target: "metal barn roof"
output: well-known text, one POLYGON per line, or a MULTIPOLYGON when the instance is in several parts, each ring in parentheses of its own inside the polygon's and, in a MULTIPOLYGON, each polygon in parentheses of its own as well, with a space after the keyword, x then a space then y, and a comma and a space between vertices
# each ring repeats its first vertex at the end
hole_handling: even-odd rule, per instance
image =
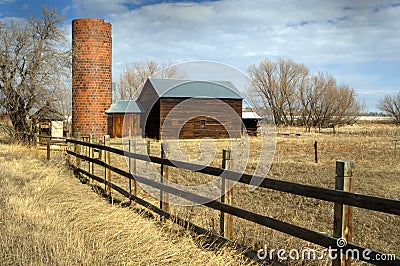
POLYGON ((127 113, 142 113, 143 108, 141 106, 140 102, 132 100, 117 100, 116 102, 112 104, 108 110, 107 109, 106 114, 110 114, 127 113))
POLYGON ((192 97, 208 98, 233 99, 243 99, 240 94, 236 87, 229 81, 200 81, 186 80, 168 79, 150 78, 148 79, 159 96, 160 97, 194 98, 192 97))
POLYGON ((255 119, 260 120, 261 118, 258 114, 252 111, 251 112, 245 111, 243 111, 242 114, 242 119, 255 119))

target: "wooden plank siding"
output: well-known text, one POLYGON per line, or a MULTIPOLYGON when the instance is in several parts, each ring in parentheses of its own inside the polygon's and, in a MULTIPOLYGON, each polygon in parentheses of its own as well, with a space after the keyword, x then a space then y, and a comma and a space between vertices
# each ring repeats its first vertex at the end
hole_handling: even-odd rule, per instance
POLYGON ((147 121, 144 121, 145 125, 145 137, 155 139, 160 139, 160 101, 158 100, 153 106, 153 107, 148 115, 147 120, 145 115, 141 118, 146 120, 147 121))
POLYGON ((242 99, 219 99, 226 104, 216 104, 215 99, 199 98, 192 98, 193 106, 193 111, 199 106, 210 106, 205 109, 209 110, 204 115, 192 118, 188 121, 185 121, 193 112, 189 109, 174 111, 175 112, 182 112, 182 119, 178 118, 173 118, 177 121, 170 121, 171 125, 168 125, 162 128, 164 122, 167 116, 175 106, 189 98, 161 98, 159 101, 160 105, 159 114, 159 134, 158 138, 164 137, 171 138, 177 137, 174 131, 174 127, 184 124, 179 133, 179 138, 189 139, 192 138, 203 138, 207 137, 212 138, 235 138, 240 137, 241 133, 242 123, 241 119, 237 119, 242 117, 242 99), (237 116, 231 113, 226 111, 227 105, 228 105, 236 112, 237 116), (229 137, 228 131, 231 133, 229 137))
POLYGON ((159 137, 159 124, 160 124, 159 120, 160 116, 159 97, 157 93, 149 81, 147 81, 144 86, 139 96, 137 101, 139 101, 144 109, 144 113, 142 113, 141 118, 141 128, 145 129, 144 133, 144 137, 156 139, 160 138, 159 137))
POLYGON ((121 138, 129 135, 133 136, 134 135, 140 135, 141 133, 140 118, 140 114, 113 114, 109 117, 111 117, 110 121, 112 126, 110 127, 111 131, 109 131, 109 135, 113 138, 121 138), (124 131, 123 133, 124 129, 125 127, 125 133, 124 131))

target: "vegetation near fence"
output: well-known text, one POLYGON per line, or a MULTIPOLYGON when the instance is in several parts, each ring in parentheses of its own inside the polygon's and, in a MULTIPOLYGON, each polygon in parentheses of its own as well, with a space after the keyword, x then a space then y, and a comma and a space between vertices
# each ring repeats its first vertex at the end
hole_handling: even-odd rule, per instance
MULTIPOLYGON (((164 158, 164 150, 161 157, 152 156, 110 147, 107 139, 103 142, 109 145, 104 145, 91 142, 85 142, 78 139, 66 139, 66 144, 74 144, 74 150, 67 150, 67 154, 76 158, 74 167, 75 171, 103 184, 106 192, 110 194, 114 190, 130 200, 146 207, 166 218, 190 228, 199 233, 206 234, 222 243, 229 242, 232 237, 232 231, 229 227, 231 215, 264 226, 327 248, 337 248, 338 254, 346 254, 356 251, 358 255, 368 253, 368 257, 360 256, 356 258, 377 265, 399 265, 400 259, 382 261, 368 259, 385 256, 385 254, 351 243, 352 213, 352 207, 356 207, 400 216, 400 201, 396 200, 348 192, 352 190, 352 171, 354 164, 350 161, 336 161, 336 183, 335 190, 269 178, 253 176, 248 174, 240 174, 227 169, 228 151, 224 151, 224 167, 220 168, 211 166, 201 166, 186 162, 175 161, 164 158), (260 189, 270 189, 278 191, 334 203, 333 237, 320 232, 309 229, 271 217, 246 210, 232 205, 233 191, 229 192, 222 200, 210 199, 190 192, 175 188, 163 182, 168 176, 167 172, 169 167, 181 168, 197 172, 218 177, 222 176, 229 181, 237 181, 243 184, 249 185, 252 178, 260 182, 260 189), (168 194, 172 194, 195 203, 208 207, 221 212, 221 218, 220 235, 205 229, 168 212, 168 194), (119 155, 134 161, 142 161, 161 165, 161 182, 135 174, 130 167, 128 172, 110 164, 110 153, 119 155), (136 191, 136 182, 159 190, 162 195, 159 207, 139 197, 136 191), (129 191, 111 181, 111 172, 129 179, 129 191), (104 167, 104 177, 94 174, 93 165, 104 167), (343 239, 349 242, 344 246, 338 246, 337 241, 343 239), (82 166, 82 160, 89 163, 88 171, 84 170, 82 166), (99 151, 103 158, 93 156, 94 149, 99 151), (83 148, 87 149, 86 154, 82 153, 83 148)), ((250 257, 257 258, 257 251, 249 249, 246 254, 250 257)), ((334 265, 340 265, 341 255, 334 260, 334 265)))
POLYGON ((111 206, 107 200, 101 200, 97 194, 92 191, 91 187, 82 185, 80 181, 72 176, 63 152, 53 151, 51 161, 44 161, 46 154, 42 149, 28 148, 24 146, 0 143, 0 265, 143 265, 232 265, 236 266, 255 265, 250 260, 243 257, 229 247, 217 250, 202 247, 204 241, 202 237, 190 237, 194 234, 175 225, 161 226, 158 220, 152 218, 152 213, 140 208, 125 208, 118 204, 111 206))

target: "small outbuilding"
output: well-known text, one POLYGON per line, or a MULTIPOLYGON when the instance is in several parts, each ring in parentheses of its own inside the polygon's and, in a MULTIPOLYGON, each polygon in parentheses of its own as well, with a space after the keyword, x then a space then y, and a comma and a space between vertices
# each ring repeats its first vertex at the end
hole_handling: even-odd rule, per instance
POLYGON ((119 138, 123 137, 123 134, 130 136, 136 135, 142 135, 141 127, 140 122, 142 112, 143 114, 143 109, 139 101, 123 100, 118 100, 112 104, 106 112, 108 116, 108 123, 109 127, 108 130, 108 134, 113 138, 119 138))
POLYGON ((236 87, 230 81, 200 81, 168 79, 149 78, 144 85, 142 90, 137 99, 135 104, 119 101, 112 105, 106 112, 109 116, 112 126, 109 127, 109 134, 113 136, 121 136, 122 129, 124 122, 132 120, 132 125, 135 129, 132 128, 132 133, 138 128, 141 132, 143 137, 158 139, 166 138, 170 139, 179 138, 187 139, 196 138, 236 138, 241 136, 242 122, 242 98, 236 87), (133 121, 141 121, 139 125, 133 121), (131 117, 126 120, 126 116, 131 117))
POLYGON ((31 116, 34 128, 34 131, 40 135, 53 137, 57 138, 59 137, 63 137, 64 127, 63 128, 64 116, 54 109, 47 104, 41 108, 31 116))
POLYGON ((259 124, 259 122, 261 119, 261 117, 256 113, 252 111, 245 111, 242 113, 242 117, 243 125, 247 131, 247 134, 251 136, 257 136, 259 124))

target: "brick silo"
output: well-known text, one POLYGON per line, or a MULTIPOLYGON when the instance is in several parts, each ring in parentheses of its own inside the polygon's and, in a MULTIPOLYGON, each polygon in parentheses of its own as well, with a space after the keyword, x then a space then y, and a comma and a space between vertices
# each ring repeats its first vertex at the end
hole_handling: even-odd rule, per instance
POLYGON ((111 106, 112 97, 111 93, 112 79, 111 69, 112 59, 112 47, 111 24, 101 19, 83 18, 85 19, 77 19, 72 21, 72 119, 72 128, 73 132, 81 132, 82 136, 92 133, 102 136, 107 134, 107 116, 104 112, 111 106))

